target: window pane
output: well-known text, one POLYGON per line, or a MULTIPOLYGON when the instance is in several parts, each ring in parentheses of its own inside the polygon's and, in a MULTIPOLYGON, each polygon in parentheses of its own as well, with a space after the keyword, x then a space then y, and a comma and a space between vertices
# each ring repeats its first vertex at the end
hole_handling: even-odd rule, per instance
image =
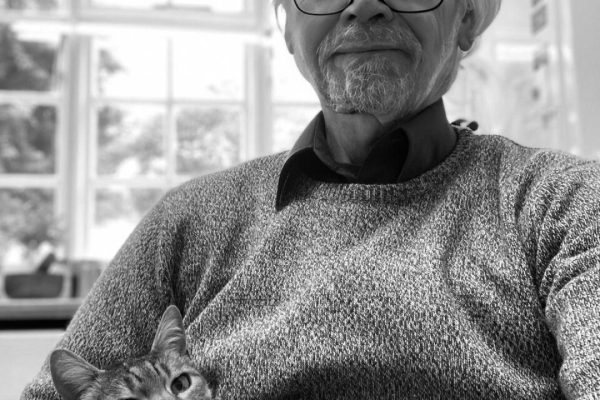
POLYGON ((14 266, 32 268, 32 265, 24 265, 41 246, 56 246, 62 244, 60 222, 54 215, 54 191, 50 189, 0 189, 0 248, 0 265, 4 267, 10 267, 14 266))
POLYGON ((55 172, 55 143, 57 120, 57 112, 55 107, 46 105, 29 105, 0 104, 0 173, 7 174, 23 173, 28 174, 51 174, 55 172))
POLYGON ((60 46, 61 39, 59 35, 52 35, 47 32, 37 32, 31 28, 17 28, 8 24, 0 23, 0 90, 50 91, 57 88, 59 75, 57 57, 60 46))
POLYGON ((153 35, 151 40, 140 35, 129 34, 119 36, 99 38, 94 39, 95 71, 95 78, 93 82, 93 88, 95 96, 101 96, 123 98, 166 98, 167 92, 167 40, 153 35))
POLYGON ((97 113, 98 123, 98 163, 97 171, 99 175, 112 175, 119 178, 127 178, 141 176, 152 176, 163 175, 166 170, 166 164, 164 144, 164 112, 161 107, 153 106, 111 105, 100 108, 97 113))
POLYGON ((200 174, 233 166, 240 162, 241 116, 238 110, 219 108, 206 109, 202 108, 182 108, 177 114, 176 120, 177 130, 177 172, 183 174, 200 174))
POLYGON ((280 35, 274 39, 273 58, 273 97, 275 101, 308 102, 318 102, 318 98, 313 88, 304 78, 298 70, 293 57, 288 51, 283 39, 280 35))
POLYGON ((239 13, 245 10, 244 0, 129 0, 125 1, 119 0, 92 0, 92 4, 97 7, 108 8, 142 9, 146 10, 157 9, 183 9, 187 11, 209 12, 222 13, 239 13))
POLYGON ((61 4, 62 2, 58 0, 0 0, 0 10, 22 10, 49 11, 55 10, 62 6, 61 4))
POLYGON ((174 97, 180 99, 234 99, 239 100, 243 99, 244 77, 244 47, 242 42, 216 35, 208 35, 198 37, 177 39, 173 41, 174 97))
POLYGON ((194 9, 219 13, 239 13, 244 11, 244 0, 230 0, 226 1, 220 0, 172 0, 171 3, 174 8, 194 9))
POLYGON ((316 105, 313 107, 292 107, 278 106, 274 108, 274 122, 273 129, 272 152, 278 152, 291 149, 300 135, 304 130, 309 122, 313 119, 320 110, 320 106, 316 105))
POLYGON ((95 214, 94 223, 90 233, 90 256, 103 260, 110 260, 142 218, 163 195, 165 191, 157 189, 132 189, 125 187, 112 187, 97 190, 95 194, 95 214))

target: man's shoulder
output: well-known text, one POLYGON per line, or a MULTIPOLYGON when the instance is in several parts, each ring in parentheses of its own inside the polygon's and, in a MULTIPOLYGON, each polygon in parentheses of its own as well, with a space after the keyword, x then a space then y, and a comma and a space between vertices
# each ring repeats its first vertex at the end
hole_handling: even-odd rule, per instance
POLYGON ((502 135, 482 135, 473 135, 476 149, 485 159, 489 166, 495 165, 503 178, 508 179, 526 180, 531 182, 559 176, 564 178, 573 177, 578 174, 595 175, 600 179, 600 162, 557 149, 523 145, 516 140, 502 135))
POLYGON ((587 159, 581 156, 558 149, 543 147, 530 146, 520 143, 518 139, 514 139, 507 136, 494 134, 473 134, 473 150, 484 156, 495 158, 503 162, 508 166, 513 165, 520 168, 524 165, 534 165, 541 169, 548 168, 552 168, 567 169, 579 165, 598 164, 595 160, 587 159))
POLYGON ((285 160, 286 152, 279 153, 265 156, 246 161, 232 167, 218 171, 193 178, 178 187, 181 191, 194 187, 219 184, 225 185, 232 184, 236 185, 245 184, 260 184, 278 177, 280 171, 285 160))
POLYGON ((269 194, 276 192, 279 175, 287 154, 282 152, 275 154, 261 157, 241 163, 233 167, 193 178, 175 187, 168 192, 163 201, 168 202, 171 207, 191 207, 217 205, 222 207, 248 203, 260 197, 269 197, 269 194))

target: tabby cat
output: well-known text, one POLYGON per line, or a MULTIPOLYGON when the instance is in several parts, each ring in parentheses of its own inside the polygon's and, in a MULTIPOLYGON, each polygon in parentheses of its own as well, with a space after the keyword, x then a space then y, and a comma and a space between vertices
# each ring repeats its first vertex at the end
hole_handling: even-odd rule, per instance
POLYGON ((98 369, 80 357, 67 350, 61 349, 53 351, 50 358, 51 374, 55 387, 64 400, 147 400, 151 399, 170 400, 205 400, 214 399, 213 394, 205 378, 192 366, 192 362, 186 352, 186 342, 181 315, 177 307, 172 305, 167 308, 162 317, 149 354, 133 360, 122 363, 115 367, 105 370, 98 369))

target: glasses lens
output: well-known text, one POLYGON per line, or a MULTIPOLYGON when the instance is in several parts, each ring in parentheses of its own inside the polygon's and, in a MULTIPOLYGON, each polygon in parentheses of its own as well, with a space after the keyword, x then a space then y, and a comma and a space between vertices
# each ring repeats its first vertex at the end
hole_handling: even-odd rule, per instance
POLYGON ((295 0, 297 7, 302 11, 309 14, 331 14, 339 12, 346 8, 351 2, 351 0, 295 0))
MULTIPOLYGON (((295 0, 297 7, 302 11, 309 14, 331 14, 340 12, 348 6, 353 0, 295 0)), ((412 13, 423 12, 435 9, 441 4, 443 0, 383 0, 387 5, 395 11, 412 13)))

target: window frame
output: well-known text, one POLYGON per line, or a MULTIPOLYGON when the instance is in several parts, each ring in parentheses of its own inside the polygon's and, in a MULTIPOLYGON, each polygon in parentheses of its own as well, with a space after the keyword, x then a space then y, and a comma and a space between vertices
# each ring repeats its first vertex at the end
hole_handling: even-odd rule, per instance
MULTIPOLYGON (((63 72, 70 79, 65 79, 59 93, 17 92, 0 91, 0 99, 9 102, 25 102, 56 105, 58 118, 56 137, 56 174, 40 176, 19 174, 0 175, 0 188, 53 188, 55 193, 54 207, 57 216, 63 217, 67 234, 64 246, 64 256, 69 259, 88 258, 90 234, 94 221, 94 198, 97 189, 125 184, 137 188, 158 188, 165 191, 191 178, 191 175, 176 175, 174 113, 177 108, 186 105, 202 107, 220 105, 240 108, 241 115, 240 159, 244 161, 270 153, 271 121, 271 71, 269 43, 272 28, 269 16, 272 11, 271 3, 245 0, 246 13, 224 15, 206 14, 191 15, 187 12, 166 12, 96 9, 89 7, 89 0, 83 2, 66 0, 63 9, 47 13, 25 12, 11 10, 0 13, 0 23, 23 23, 40 26, 65 35, 66 46, 58 57, 64 57, 63 72), (170 36, 193 34, 204 32, 237 36, 244 41, 245 55, 243 98, 239 101, 175 100, 171 95, 165 100, 156 100, 157 104, 165 105, 166 130, 165 141, 169 169, 164 179, 137 178, 124 180, 96 176, 96 149, 97 127, 94 114, 98 104, 107 102, 145 104, 152 102, 147 99, 113 99, 106 97, 99 99, 93 97, 91 84, 93 76, 92 36, 98 33, 142 28, 170 36)), ((113 254, 108 254, 105 261, 109 261, 113 254)))

